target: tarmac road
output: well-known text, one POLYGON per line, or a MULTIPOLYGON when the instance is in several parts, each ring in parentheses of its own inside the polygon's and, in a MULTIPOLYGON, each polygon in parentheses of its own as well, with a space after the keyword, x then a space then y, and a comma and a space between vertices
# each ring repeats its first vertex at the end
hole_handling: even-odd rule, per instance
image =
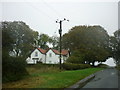
MULTIPOLYGON (((110 68, 103 70, 99 72, 95 73, 95 78, 86 84, 83 88, 83 89, 86 88, 118 88, 118 71, 114 68, 110 68)), ((80 90, 82 90, 81 88, 80 90)))

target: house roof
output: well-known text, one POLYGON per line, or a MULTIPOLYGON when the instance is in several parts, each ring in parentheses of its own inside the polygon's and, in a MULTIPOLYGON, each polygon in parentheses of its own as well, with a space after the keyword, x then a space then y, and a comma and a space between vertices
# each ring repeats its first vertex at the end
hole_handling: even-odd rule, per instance
POLYGON ((56 54, 60 54, 60 52, 58 50, 52 49, 51 50, 56 54))
POLYGON ((62 50, 61 54, 62 52, 62 55, 67 55, 69 53, 68 50, 62 50))
POLYGON ((46 54, 47 50, 41 49, 42 48, 37 48, 41 53, 46 54))
MULTIPOLYGON (((61 53, 59 51, 54 49, 50 48, 46 50, 45 49, 37 48, 42 54, 45 54, 51 49, 54 53, 59 55, 61 53)), ((69 53, 68 50, 62 50, 61 54, 63 55, 67 55, 69 53)))

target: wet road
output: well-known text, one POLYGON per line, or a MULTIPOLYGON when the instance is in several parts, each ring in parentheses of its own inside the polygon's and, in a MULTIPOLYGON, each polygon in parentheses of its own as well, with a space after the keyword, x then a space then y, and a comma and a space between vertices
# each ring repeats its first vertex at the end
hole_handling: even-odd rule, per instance
POLYGON ((106 69, 96 73, 95 76, 95 78, 86 84, 83 88, 118 88, 118 71, 116 69, 112 68, 107 68, 109 69, 106 69))

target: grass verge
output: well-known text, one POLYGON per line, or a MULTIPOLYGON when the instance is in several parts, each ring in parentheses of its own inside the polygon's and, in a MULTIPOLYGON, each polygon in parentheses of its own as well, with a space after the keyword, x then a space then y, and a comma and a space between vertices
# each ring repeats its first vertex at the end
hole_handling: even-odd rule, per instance
POLYGON ((26 77, 22 80, 14 82, 8 83, 3 84, 3 88, 64 88, 68 87, 72 85, 78 81, 98 71, 102 70, 102 68, 91 68, 79 70, 67 71, 62 71, 60 72, 58 68, 56 70, 54 67, 50 67, 48 70, 48 68, 41 70, 42 69, 37 69, 30 67, 28 68, 27 69, 30 74, 30 75, 26 77), (45 70, 47 71, 44 71, 45 70))

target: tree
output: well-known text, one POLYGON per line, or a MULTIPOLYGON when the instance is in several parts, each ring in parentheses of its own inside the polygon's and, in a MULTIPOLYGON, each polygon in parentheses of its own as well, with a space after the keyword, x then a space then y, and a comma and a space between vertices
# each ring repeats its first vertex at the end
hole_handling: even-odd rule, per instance
POLYGON ((39 47, 45 49, 50 47, 46 44, 49 43, 49 36, 46 34, 40 34, 39 36, 38 43, 39 47))
POLYGON ((71 51, 71 55, 75 50, 79 50, 83 55, 84 53, 85 59, 84 61, 89 61, 89 63, 94 63, 96 61, 103 61, 107 58, 109 57, 109 36, 106 31, 105 29, 100 26, 76 26, 74 27, 67 33, 63 35, 63 39, 62 40, 63 44, 63 48, 65 49, 69 49, 71 51), (101 55, 106 55, 104 56, 101 55))
POLYGON ((115 59, 118 65, 119 63, 120 65, 120 29, 114 32, 114 36, 111 43, 112 43, 113 47, 113 56, 115 59))
POLYGON ((25 58, 21 57, 11 57, 9 54, 10 51, 13 50, 14 46, 13 48, 14 42, 14 41, 10 36, 7 30, 2 30, 2 82, 5 83, 3 82, 15 81, 21 79, 23 76, 28 74, 25 67, 26 65, 25 58))
POLYGON ((53 36, 49 38, 49 43, 52 44, 52 48, 57 49, 59 49, 59 37, 55 36, 53 36))
POLYGON ((9 52, 9 51, 13 49, 13 44, 14 42, 12 38, 11 38, 6 30, 2 30, 2 48, 4 51, 5 49, 8 54, 9 52))
POLYGON ((30 27, 23 22, 21 21, 15 21, 13 22, 2 22, 2 30, 8 33, 8 34, 14 42, 12 45, 13 46, 13 50, 12 50, 16 55, 17 56, 27 56, 30 49, 31 50, 33 47, 34 43, 34 39, 37 38, 38 34, 38 32, 34 31, 33 30, 29 28, 30 27))
POLYGON ((82 64, 80 63, 84 64, 84 57, 85 59, 84 54, 81 53, 80 50, 75 50, 72 54, 66 61, 66 62, 71 63, 78 64, 82 64))

